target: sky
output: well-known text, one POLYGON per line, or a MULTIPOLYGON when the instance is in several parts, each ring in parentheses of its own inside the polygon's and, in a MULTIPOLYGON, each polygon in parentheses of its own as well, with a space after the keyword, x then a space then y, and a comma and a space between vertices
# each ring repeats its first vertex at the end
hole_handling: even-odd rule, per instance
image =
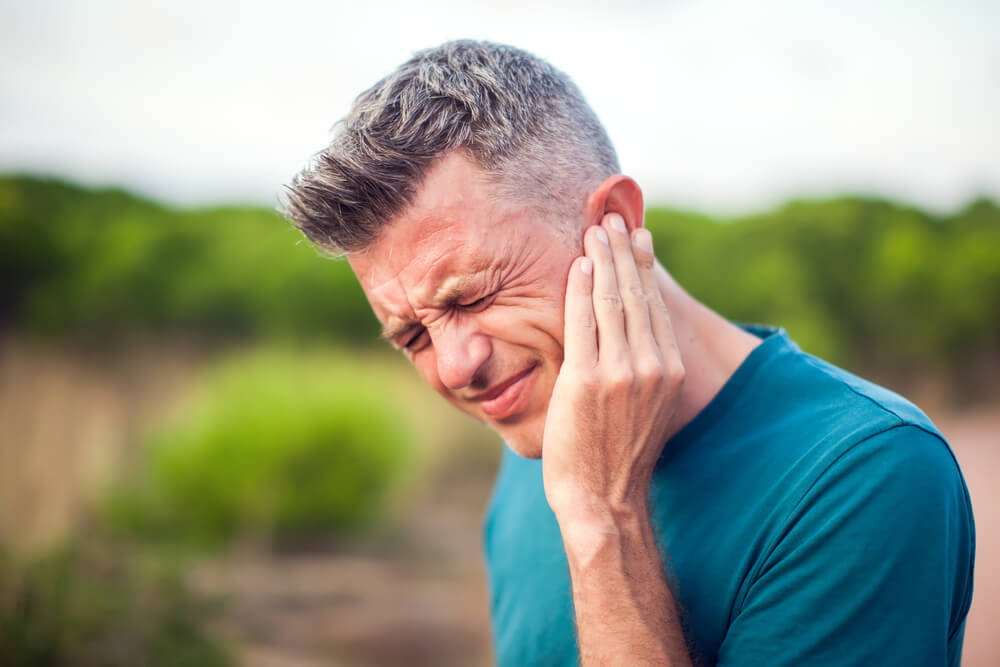
POLYGON ((1000 3, 991 0, 814 2, 810 0, 562 2, 539 0, 309 2, 83 0, 0 1, 0 170, 57 175, 89 185, 119 185, 180 206, 244 202, 274 207, 284 184, 329 140, 331 125, 346 113, 354 97, 417 50, 449 39, 469 37, 511 43, 548 59, 578 83, 616 144, 624 171, 641 183, 648 202, 725 215, 761 211, 793 197, 821 197, 844 193, 871 194, 910 202, 940 213, 952 211, 979 194, 1000 197, 1000 3))

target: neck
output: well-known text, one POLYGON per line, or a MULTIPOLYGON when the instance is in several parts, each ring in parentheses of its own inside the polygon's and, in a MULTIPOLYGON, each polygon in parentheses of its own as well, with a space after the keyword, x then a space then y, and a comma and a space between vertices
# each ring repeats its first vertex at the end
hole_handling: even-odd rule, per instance
POLYGON ((665 439, 669 439, 704 409, 761 340, 729 322, 687 294, 658 263, 657 276, 662 297, 671 315, 671 321, 680 354, 685 370, 685 379, 676 413, 665 439))

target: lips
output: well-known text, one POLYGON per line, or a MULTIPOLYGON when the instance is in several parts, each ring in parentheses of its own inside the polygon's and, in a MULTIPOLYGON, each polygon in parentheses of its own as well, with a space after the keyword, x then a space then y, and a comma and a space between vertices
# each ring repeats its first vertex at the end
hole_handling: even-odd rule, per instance
POLYGON ((527 395, 534 378, 537 364, 534 364, 525 370, 513 376, 473 399, 478 403, 485 414, 494 420, 502 420, 514 414, 520 406, 520 398, 527 395))

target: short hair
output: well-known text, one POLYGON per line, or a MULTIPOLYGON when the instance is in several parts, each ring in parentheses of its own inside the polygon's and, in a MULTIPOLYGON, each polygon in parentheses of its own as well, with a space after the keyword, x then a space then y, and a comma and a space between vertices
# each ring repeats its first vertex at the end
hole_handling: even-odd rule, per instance
POLYGON ((382 228, 409 205, 430 166, 439 158, 455 150, 464 150, 486 171, 499 196, 530 205, 554 221, 580 218, 587 194, 604 179, 619 172, 618 157, 601 123, 569 77, 542 59, 512 46, 459 39, 418 53, 358 97, 348 115, 336 124, 331 142, 289 184, 283 208, 285 216, 319 248, 334 255, 365 250, 376 240, 382 228))

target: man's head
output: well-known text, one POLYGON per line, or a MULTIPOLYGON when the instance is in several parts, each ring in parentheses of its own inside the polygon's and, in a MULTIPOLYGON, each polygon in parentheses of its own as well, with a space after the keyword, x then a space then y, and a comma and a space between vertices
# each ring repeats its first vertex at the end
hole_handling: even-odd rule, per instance
POLYGON ((580 253, 580 233, 610 208, 619 209, 632 225, 641 224, 642 199, 635 183, 618 175, 617 158, 606 133, 574 84, 548 63, 510 46, 460 40, 421 52, 358 98, 329 145, 291 184, 285 214, 319 247, 333 254, 346 254, 389 340, 406 351, 423 378, 458 408, 496 428, 518 454, 539 457, 546 407, 562 358, 563 303, 568 266, 580 253))
POLYGON ((539 58, 510 46, 461 40, 420 52, 358 97, 346 118, 337 125, 332 143, 291 183, 285 213, 317 246, 335 255, 366 249, 388 223, 408 206, 432 164, 453 151, 464 150, 486 173, 496 195, 535 207, 542 217, 556 223, 579 217, 587 194, 603 180, 619 171, 617 156, 601 124, 569 77, 539 58))

